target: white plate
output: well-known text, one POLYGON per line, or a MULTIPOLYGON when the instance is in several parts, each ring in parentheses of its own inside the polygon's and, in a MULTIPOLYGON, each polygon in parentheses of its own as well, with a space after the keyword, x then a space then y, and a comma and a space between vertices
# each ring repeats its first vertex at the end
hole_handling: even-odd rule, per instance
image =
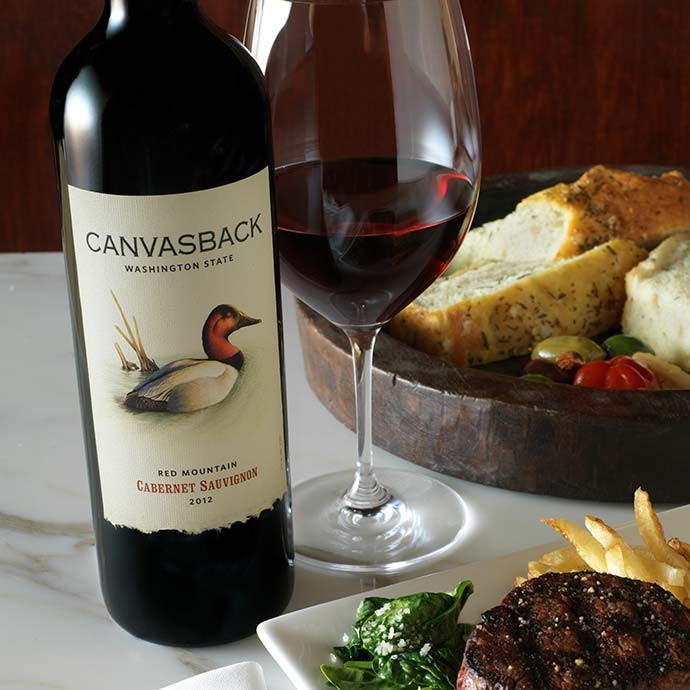
MULTIPOLYGON (((357 606, 365 596, 378 596, 395 597, 423 591, 451 591, 460 580, 470 579, 474 584, 475 590, 460 618, 466 622, 476 622, 483 611, 498 604, 512 587, 515 576, 525 575, 527 563, 550 549, 551 545, 543 545, 495 560, 465 565, 452 569, 293 612, 262 623, 256 631, 265 647, 299 690, 325 690, 325 680, 319 669, 320 664, 329 663, 331 647, 342 644, 342 635, 350 632, 357 606)), ((690 542, 690 505, 663 513, 661 517, 667 537, 674 536, 690 542)), ((632 543, 640 543, 636 527, 630 525, 620 530, 621 534, 632 543)), ((552 547, 563 546, 562 542, 552 547)))

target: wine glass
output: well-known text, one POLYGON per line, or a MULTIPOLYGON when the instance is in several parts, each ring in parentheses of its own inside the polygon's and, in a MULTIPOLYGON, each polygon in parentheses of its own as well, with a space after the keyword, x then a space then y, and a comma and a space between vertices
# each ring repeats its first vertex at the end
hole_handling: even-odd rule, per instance
POLYGON ((444 484, 420 472, 382 470, 375 473, 372 462, 371 389, 373 347, 379 330, 444 272, 459 247, 475 210, 480 178, 480 140, 478 107, 470 52, 459 0, 253 0, 246 40, 266 75, 271 108, 275 155, 278 238, 282 281, 299 299, 346 332, 352 348, 356 394, 357 472, 329 474, 300 484, 294 490, 296 548, 300 557, 325 568, 362 572, 392 572, 438 556, 457 543, 464 519, 462 498, 444 484))

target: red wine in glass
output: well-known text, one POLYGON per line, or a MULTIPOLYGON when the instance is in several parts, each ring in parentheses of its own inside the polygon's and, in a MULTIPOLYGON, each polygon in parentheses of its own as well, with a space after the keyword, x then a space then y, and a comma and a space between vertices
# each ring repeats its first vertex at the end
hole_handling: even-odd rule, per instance
MULTIPOLYGON (((336 571, 366 573, 397 572, 436 558, 458 544, 465 524, 465 505, 456 491, 429 475, 388 468, 376 473, 373 468, 372 386, 374 345, 382 326, 404 308, 444 271, 461 243, 476 203, 481 167, 481 135, 472 63, 459 0, 250 0, 257 20, 248 24, 248 45, 265 71, 270 104, 276 178, 277 241, 283 282, 294 295, 343 331, 351 347, 353 361, 354 417, 356 432, 356 470, 319 475, 294 486, 296 551, 305 564, 336 571)), ((334 393, 347 396, 346 383, 338 378, 334 393)), ((398 429, 378 429, 383 434, 403 433, 398 429)))
POLYGON ((473 188, 467 177, 449 168, 425 161, 389 158, 364 158, 346 160, 309 162, 285 167, 277 171, 276 183, 281 271, 282 281, 306 303, 335 324, 354 327, 385 323, 430 285, 447 267, 463 239, 467 214, 472 202, 473 188))

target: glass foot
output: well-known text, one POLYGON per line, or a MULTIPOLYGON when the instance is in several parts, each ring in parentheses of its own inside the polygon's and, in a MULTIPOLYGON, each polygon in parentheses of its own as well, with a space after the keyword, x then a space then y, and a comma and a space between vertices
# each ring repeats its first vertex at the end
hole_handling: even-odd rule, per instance
POLYGON ((358 573, 390 573, 413 567, 441 556, 458 543, 465 521, 465 504, 459 494, 441 482, 426 475, 407 471, 380 469, 376 473, 379 480, 391 493, 390 501, 374 511, 353 510, 346 506, 345 495, 352 483, 352 472, 341 472, 318 477, 299 484, 293 490, 294 522, 296 551, 301 561, 311 566, 338 571, 358 573))

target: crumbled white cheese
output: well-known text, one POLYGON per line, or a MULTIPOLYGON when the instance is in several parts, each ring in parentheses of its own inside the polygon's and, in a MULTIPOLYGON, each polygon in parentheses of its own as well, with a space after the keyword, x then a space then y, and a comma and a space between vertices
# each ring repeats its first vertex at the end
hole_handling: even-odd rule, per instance
POLYGON ((390 610, 391 606, 390 602, 388 602, 378 609, 376 610, 375 615, 378 617, 383 616, 386 612, 390 610))
POLYGON ((426 642, 421 648, 419 653, 421 657, 426 657, 430 651, 432 647, 431 643, 426 642))
POLYGON ((396 650, 396 646, 386 641, 381 641, 375 650, 377 655, 381 656, 385 656, 389 655, 396 650))

